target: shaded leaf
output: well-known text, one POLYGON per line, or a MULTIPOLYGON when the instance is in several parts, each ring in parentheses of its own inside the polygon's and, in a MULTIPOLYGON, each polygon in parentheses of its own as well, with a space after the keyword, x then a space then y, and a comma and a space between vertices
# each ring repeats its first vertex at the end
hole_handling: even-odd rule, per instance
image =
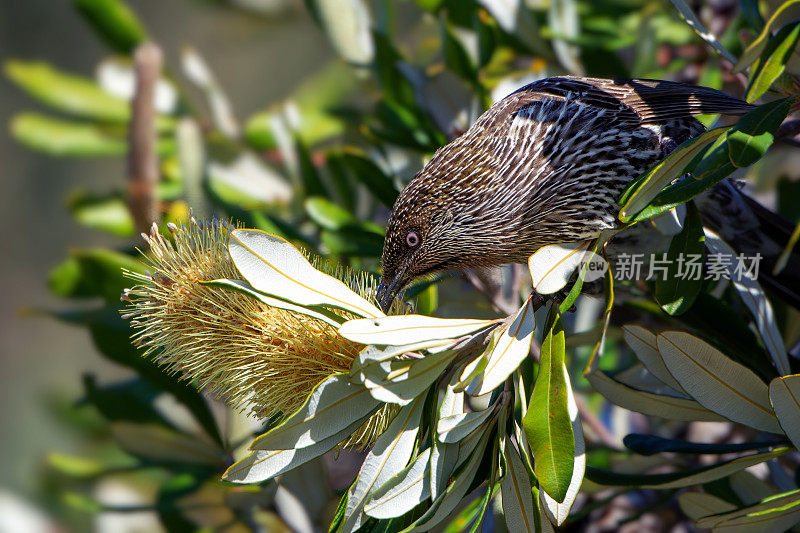
POLYGON ((739 59, 735 64, 733 71, 734 73, 742 71, 753 63, 761 54, 767 45, 771 35, 773 27, 778 20, 780 20, 783 14, 797 8, 797 4, 800 4, 800 0, 787 0, 780 5, 773 13, 768 20, 755 40, 750 43, 744 51, 739 59))
POLYGON ((775 133, 791 109, 794 98, 786 98, 767 103, 752 110, 742 117, 726 136, 730 161, 738 167, 745 167, 751 165, 764 155, 773 142, 775 133))
POLYGON ((427 481, 430 474, 430 464, 431 448, 426 448, 421 454, 417 456, 411 464, 376 491, 364 509, 366 514, 375 518, 382 519, 398 517, 410 511, 415 507, 430 497, 430 485, 427 481))
POLYGON ((800 21, 783 27, 770 41, 762 54, 754 75, 752 75, 747 89, 746 98, 747 102, 754 102, 769 90, 772 85, 783 73, 800 37, 800 21))
POLYGON ((137 45, 145 41, 147 37, 146 33, 141 23, 136 16, 122 0, 73 0, 73 4, 105 42, 118 52, 130 54, 137 45))
POLYGON ((693 303, 703 286, 702 269, 698 269, 696 276, 687 276, 687 272, 681 272, 682 258, 693 256, 700 256, 699 263, 702 264, 705 247, 702 221, 697 209, 693 204, 689 204, 687 214, 682 231, 672 238, 666 257, 668 261, 667 270, 665 277, 657 277, 655 284, 655 296, 662 308, 670 315, 678 315, 686 312, 693 303))
POLYGON ((769 385, 769 399, 782 429, 795 447, 800 449, 800 375, 795 374, 787 376, 775 378, 769 385))

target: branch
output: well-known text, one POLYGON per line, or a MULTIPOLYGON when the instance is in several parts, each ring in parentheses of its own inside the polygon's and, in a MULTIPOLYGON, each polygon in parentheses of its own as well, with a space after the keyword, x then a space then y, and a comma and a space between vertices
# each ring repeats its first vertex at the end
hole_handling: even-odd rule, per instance
POLYGON ((158 158, 156 148, 156 130, 155 89, 162 67, 163 55, 159 47, 153 43, 144 43, 134 51, 135 90, 131 106, 131 118, 129 128, 128 179, 128 201, 137 231, 147 233, 154 222, 158 222, 159 216, 155 196, 155 188, 158 181, 158 158))

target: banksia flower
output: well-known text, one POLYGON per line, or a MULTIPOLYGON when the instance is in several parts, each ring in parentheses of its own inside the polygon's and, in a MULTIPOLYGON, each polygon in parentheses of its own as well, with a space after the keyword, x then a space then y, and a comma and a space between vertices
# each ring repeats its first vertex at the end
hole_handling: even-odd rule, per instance
MULTIPOLYGON (((172 240, 162 236, 155 228, 146 239, 151 249, 145 256, 149 266, 148 274, 126 273, 138 284, 125 292, 123 299, 131 303, 126 315, 136 329, 133 341, 145 349, 145 355, 152 357, 171 371, 195 382, 202 389, 233 407, 263 417, 279 414, 288 415, 301 406, 315 385, 332 374, 348 372, 352 362, 363 346, 339 336, 334 326, 311 316, 272 306, 248 295, 204 283, 219 279, 242 280, 228 250, 228 241, 233 228, 225 222, 217 221, 199 224, 193 220, 189 226, 171 226, 172 240)), ((386 424, 392 409, 378 411, 373 423, 364 425, 347 444, 370 443, 386 424)), ((339 275, 354 290, 364 295, 373 290, 367 277, 339 271, 339 275)), ((348 313, 341 311, 342 318, 349 318, 348 313)))

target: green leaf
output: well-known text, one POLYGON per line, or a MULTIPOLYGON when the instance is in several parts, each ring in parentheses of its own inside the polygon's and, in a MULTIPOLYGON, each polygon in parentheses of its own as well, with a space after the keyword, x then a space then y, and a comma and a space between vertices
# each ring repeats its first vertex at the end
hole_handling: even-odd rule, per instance
POLYGON ((687 212, 682 231, 672 238, 667 254, 668 262, 666 276, 657 278, 655 284, 655 298, 666 312, 671 315, 678 315, 684 313, 693 304, 703 285, 702 266, 697 267, 697 275, 687 275, 687 272, 678 272, 683 263, 682 258, 693 256, 699 257, 698 264, 702 265, 705 247, 702 221, 698 211, 694 204, 687 204, 687 212))
POLYGON ((323 246, 324 252, 330 255, 351 258, 361 257, 366 258, 377 258, 381 255, 384 239, 382 234, 372 231, 372 227, 368 230, 361 227, 347 227, 337 231, 323 230, 320 234, 320 241, 323 246))
POLYGON ((800 21, 783 27, 770 41, 762 54, 755 73, 751 75, 751 80, 747 89, 746 98, 747 102, 754 102, 769 90, 772 85, 781 75, 784 71, 787 63, 794 52, 795 48, 800 37, 800 21))
POLYGON ((103 297, 107 303, 114 305, 118 304, 123 290, 130 285, 130 280, 123 276, 123 269, 138 273, 144 273, 144 265, 132 256, 108 249, 102 248, 72 250, 69 258, 52 270, 48 279, 49 288, 55 294, 62 297, 103 297))
POLYGON ((727 135, 728 152, 731 162, 738 167, 746 167, 760 159, 772 144, 774 139, 774 134, 789 112, 795 99, 793 97, 777 100, 760 106, 744 115, 727 135))
POLYGON ((767 386, 754 372, 734 361, 712 346, 699 338, 686 332, 669 331, 660 334, 657 339, 659 351, 668 369, 688 394, 707 408, 733 421, 765 431, 776 433, 782 432, 770 405, 767 386))
POLYGON ((357 225, 359 222, 351 212, 336 205, 327 199, 322 197, 308 197, 304 203, 305 211, 311 219, 321 227, 335 231, 350 225, 357 225))
POLYGON ((772 28, 777 21, 780 20, 783 14, 798 4, 800 0, 788 0, 784 2, 774 11, 756 39, 750 43, 736 63, 733 72, 740 72, 752 64, 761 54, 766 47, 771 36, 772 28))
POLYGON ((316 440, 312 445, 297 449, 292 448, 281 450, 257 449, 228 468, 222 476, 222 480, 239 483, 259 483, 270 479, 316 458, 331 450, 347 438, 363 424, 364 418, 361 418, 349 425, 342 426, 330 436, 316 440))
POLYGON ((722 45, 722 43, 710 32, 706 29, 700 20, 685 0, 672 0, 672 3, 685 19, 687 23, 698 35, 702 39, 712 47, 718 53, 727 60, 732 63, 736 62, 736 57, 722 45))
POLYGON ((77 222, 85 226, 122 237, 131 237, 134 233, 134 223, 127 204, 122 196, 118 194, 103 196, 96 196, 75 191, 68 200, 68 209, 77 222))
POLYGON ((560 318, 556 315, 541 347, 540 358, 540 368, 527 412, 523 420, 523 426, 534 457, 534 468, 541 488, 558 502, 563 502, 566 497, 572 476, 574 464, 575 440, 567 403, 569 395, 564 363, 565 353, 564 331, 561 326, 560 318))
POLYGON ((642 175, 634 180, 625 190, 619 200, 621 207, 619 218, 622 222, 629 222, 657 196, 665 186, 684 173, 687 165, 710 144, 728 131, 729 127, 722 127, 707 131, 700 135, 683 143, 665 159, 658 163, 642 175))
POLYGON ((438 307, 438 286, 435 284, 430 284, 417 295, 416 305, 417 313, 426 316, 432 316, 438 307))
POLYGON ((146 381, 139 379, 128 380, 104 386, 98 386, 94 375, 85 375, 83 380, 86 399, 109 421, 123 420, 133 422, 157 422, 168 425, 161 415, 154 407, 153 402, 161 391, 146 381))
POLYGON ((374 162, 364 155, 353 150, 345 150, 340 156, 343 163, 350 171, 355 179, 362 184, 380 201, 387 207, 391 208, 394 204, 398 195, 398 192, 391 178, 384 173, 374 162))
POLYGON ((441 21, 441 37, 443 45, 443 51, 446 66, 460 77, 469 83, 474 86, 478 86, 477 75, 477 69, 469 55, 456 37, 452 32, 445 21, 441 21))
POLYGON ((91 79, 70 74, 56 69, 44 62, 25 62, 17 60, 7 60, 4 65, 5 73, 9 79, 42 103, 60 111, 79 117, 121 123, 127 122, 130 117, 130 107, 128 102, 106 92, 91 79))
POLYGON ((126 154, 128 149, 127 140, 122 132, 90 124, 65 121, 30 112, 24 112, 13 117, 10 126, 12 135, 17 141, 31 149, 51 155, 58 156, 88 157, 109 156, 120 156, 126 154))
POLYGON ((311 157, 308 147, 297 137, 295 140, 295 147, 299 162, 300 174, 303 183, 306 196, 315 196, 328 197, 327 190, 311 157))
POLYGON ((175 431, 162 425, 127 422, 113 422, 111 426, 111 435, 123 450, 148 462, 159 464, 197 465, 215 468, 221 468, 224 464, 224 451, 217 445, 206 440, 198 439, 196 435, 189 435, 175 431))
POLYGON ((147 37, 145 30, 136 16, 122 0, 73 0, 73 4, 105 42, 116 51, 121 53, 130 54, 137 45, 145 41, 147 37))
POLYGON ((792 451, 794 448, 782 447, 771 451, 748 455, 706 466, 692 469, 685 469, 675 472, 659 474, 641 474, 619 473, 588 466, 586 468, 586 478, 595 483, 608 486, 625 486, 660 489, 680 488, 705 483, 723 478, 754 465, 759 464, 792 451))

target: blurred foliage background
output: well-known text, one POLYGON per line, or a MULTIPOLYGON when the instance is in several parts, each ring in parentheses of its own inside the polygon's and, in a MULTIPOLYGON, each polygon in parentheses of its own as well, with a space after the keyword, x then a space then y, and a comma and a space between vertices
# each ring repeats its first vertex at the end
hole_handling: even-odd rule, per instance
MULTIPOLYGON (((186 220, 191 206, 196 216, 232 217, 246 225, 280 234, 316 253, 376 273, 384 226, 395 195, 436 149, 467 128, 487 106, 529 81, 557 74, 661 78, 698 83, 742 96, 748 83, 683 21, 672 3, 655 1, 501 0, 331 1, 252 0, 210 1, 41 0, 0 5, 0 53, 4 61, 1 104, 8 123, 0 148, 8 189, 3 198, 6 236, 0 388, 3 489, 37 503, 54 523, 71 530, 189 529, 201 525, 218 530, 281 529, 296 515, 324 527, 336 507, 336 493, 348 485, 347 457, 330 467, 329 484, 312 495, 308 481, 323 475, 320 470, 297 473, 292 490, 277 492, 275 485, 237 489, 216 481, 234 450, 259 428, 167 376, 127 344, 128 328, 119 318, 120 267, 139 269, 136 234, 149 226, 146 206, 129 203, 128 190, 140 175, 126 166, 133 73, 130 54, 149 37, 164 52, 164 71, 156 90, 156 219, 162 224, 186 220), (33 318, 38 314, 52 315, 56 321, 33 318)), ((715 1, 691 6, 721 46, 738 58, 781 2, 715 1)), ((747 175, 763 200, 794 222, 800 215, 800 163, 794 145, 778 143, 747 175)), ((491 305, 459 277, 414 286, 408 293, 422 312, 444 316, 497 316, 491 305)), ((669 525, 684 520, 665 495, 642 491, 592 517, 598 529, 614 528, 622 520, 643 528, 642 515, 669 525)), ((587 381, 576 379, 612 438, 650 428, 644 417, 621 411, 589 392, 587 381)), ((731 431, 696 423, 678 430, 696 438, 725 440, 731 431)), ((631 362, 630 351, 612 340, 603 368, 619 368, 631 362)), ((778 309, 789 347, 800 335, 797 312, 778 309)), ((799 72, 794 40, 784 62, 788 73, 799 72)), ((590 353, 583 348, 570 363, 579 370, 590 353)), ((779 90, 787 76, 773 80, 779 90)))

